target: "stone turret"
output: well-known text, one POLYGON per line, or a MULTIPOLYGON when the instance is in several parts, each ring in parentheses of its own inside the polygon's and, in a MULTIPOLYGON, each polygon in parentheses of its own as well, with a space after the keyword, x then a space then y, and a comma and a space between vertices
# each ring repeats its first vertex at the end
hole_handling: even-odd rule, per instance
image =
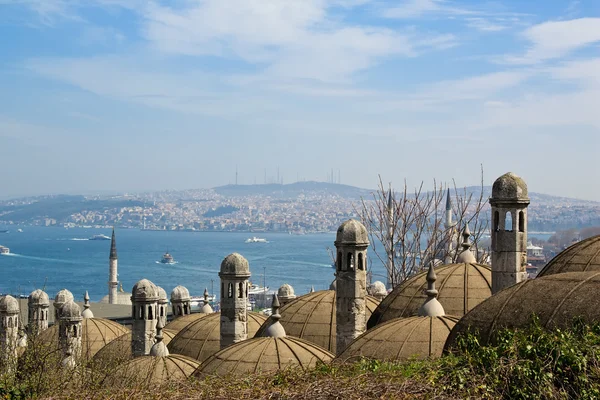
POLYGON ((345 222, 338 228, 335 243, 337 253, 336 264, 336 348, 338 354, 342 352, 351 341, 366 331, 366 272, 367 250, 369 243, 367 230, 362 223, 352 219, 345 222))
POLYGON ((167 321, 167 314, 168 300, 166 292, 162 287, 158 286, 157 287, 159 294, 159 298, 157 303, 158 311, 158 317, 159 321, 161 321, 163 327, 166 325, 167 321))
POLYGON ((73 294, 67 289, 62 289, 56 294, 53 306, 54 306, 54 321, 58 321, 60 317, 60 312, 63 305, 68 302, 74 300, 73 294))
POLYGON ((48 295, 40 289, 35 289, 28 297, 28 328, 30 333, 34 335, 47 329, 48 329, 48 313, 50 304, 48 295))
POLYGON ((295 292, 292 286, 286 283, 284 283, 278 290, 277 296, 281 306, 285 305, 296 298, 295 292))
POLYGON ((20 310, 18 301, 13 297, 9 295, 0 298, 0 355, 2 364, 6 370, 14 370, 17 359, 17 349, 19 337, 19 314, 20 310))
POLYGON ((63 353, 63 366, 74 367, 81 356, 82 344, 82 317, 80 307, 74 302, 72 300, 65 302, 61 309, 60 317, 58 321, 59 327, 59 346, 63 353))
POLYGON ((220 347, 222 349, 230 345, 247 339, 247 313, 248 291, 248 281, 250 274, 248 261, 244 257, 237 253, 229 254, 222 262, 219 274, 221 281, 221 306, 220 329, 220 347))
POLYGON ((134 357, 148 355, 153 345, 156 332, 156 328, 158 317, 158 309, 159 291, 156 285, 146 279, 142 279, 133 286, 131 299, 132 303, 132 317, 133 321, 132 328, 132 353, 134 357))
POLYGON ((118 282, 118 262, 116 245, 115 232, 114 227, 112 231, 111 245, 109 259, 109 271, 108 292, 109 298, 108 300, 109 304, 118 304, 118 296, 117 292, 118 282))
POLYGON ((191 298, 190 294, 187 288, 183 286, 179 285, 174 288, 171 293, 171 297, 172 313, 174 319, 181 316, 189 315, 191 312, 191 305, 190 307, 191 298))
POLYGON ((496 179, 492 188, 492 196, 489 200, 491 205, 492 219, 491 245, 492 249, 492 294, 518 283, 527 279, 526 265, 527 261, 527 208, 530 203, 527 186, 525 180, 510 172, 496 179))

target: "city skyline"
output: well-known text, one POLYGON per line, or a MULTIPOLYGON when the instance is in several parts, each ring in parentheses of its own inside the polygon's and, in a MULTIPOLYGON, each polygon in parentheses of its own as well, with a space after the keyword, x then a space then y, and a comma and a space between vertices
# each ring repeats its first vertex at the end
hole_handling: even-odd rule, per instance
POLYGON ((325 181, 330 170, 340 171, 341 183, 364 188, 376 188, 379 176, 398 187, 406 177, 410 188, 423 181, 456 182, 459 187, 479 184, 481 164, 486 185, 509 170, 523 177, 533 192, 600 201, 595 153, 600 144, 600 116, 594 108, 600 98, 600 4, 591 0, 566 2, 493 2, 425 0, 396 1, 346 0, 197 1, 77 0, 0 1, 0 29, 4 37, 14 38, 0 43, 0 121, 2 198, 53 193, 139 192, 169 189, 208 188, 234 182, 237 169, 239 184, 264 183, 264 175, 283 177, 285 184, 301 179, 325 181))

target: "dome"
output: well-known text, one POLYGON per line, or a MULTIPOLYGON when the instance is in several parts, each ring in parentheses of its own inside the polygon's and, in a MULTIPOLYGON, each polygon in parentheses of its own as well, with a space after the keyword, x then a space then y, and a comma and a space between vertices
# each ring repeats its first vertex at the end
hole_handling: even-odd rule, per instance
POLYGON ((136 283, 133 287, 132 292, 132 301, 144 301, 149 302, 158 301, 160 293, 157 286, 150 281, 146 279, 142 279, 136 283))
POLYGON ((542 327, 564 327, 572 325, 574 318, 582 318, 584 322, 594 323, 600 320, 600 308, 596 306, 596 301, 600 288, 600 272, 574 272, 552 275, 525 281, 503 290, 481 303, 459 321, 451 332, 446 344, 446 349, 453 347, 457 336, 466 331, 476 331, 482 346, 488 344, 497 330, 501 328, 521 328, 529 325, 534 314, 538 317, 542 327))
POLYGON ((37 289, 30 293, 28 297, 28 304, 32 305, 43 306, 49 306, 50 303, 48 294, 40 289, 37 289))
MULTIPOLYGON (((106 364, 104 365, 112 364, 116 362, 122 362, 133 358, 131 349, 132 335, 132 331, 127 331, 127 332, 118 337, 98 350, 93 357, 95 363, 106 364)), ((177 333, 167 329, 162 329, 163 341, 167 346, 177 333)))
POLYGON ((164 304, 168 303, 167 293, 166 292, 162 287, 158 286, 157 287, 157 288, 159 296, 158 295, 159 299, 158 302, 160 303, 164 303, 164 304))
POLYGON ((83 319, 81 313, 81 308, 73 301, 66 301, 61 308, 60 320, 75 321, 83 319))
POLYGON ((537 277, 547 276, 560 273, 569 272, 577 272, 600 271, 600 235, 581 241, 567 248, 557 255, 538 273, 537 277))
POLYGON ((416 317, 394 319, 381 324, 369 330, 357 338, 336 358, 340 361, 354 361, 361 357, 386 361, 398 361, 402 360, 432 358, 441 356, 447 337, 459 318, 450 316, 426 317, 416 317))
POLYGON ((17 300, 13 297, 9 295, 7 295, 0 298, 0 313, 5 314, 18 314, 19 312, 19 304, 17 300))
POLYGON ((245 376, 249 374, 273 372, 288 368, 299 368, 303 370, 312 369, 320 363, 330 363, 335 355, 305 340, 288 336, 279 338, 267 337, 260 337, 240 342, 224 348, 202 363, 200 369, 193 375, 201 377, 207 375, 230 376, 245 376))
POLYGON ((74 301, 74 299, 73 295, 70 291, 66 289, 62 289, 56 294, 54 302, 54 307, 56 308, 60 308, 65 303, 69 301, 74 301))
POLYGON ((511 172, 508 172, 500 177, 493 183, 491 200, 528 200, 528 190, 525 181, 520 177, 511 172))
MULTIPOLYGON (((335 291, 329 290, 325 291, 318 291, 301 296, 281 307, 280 312, 281 317, 280 322, 283 326, 287 335, 307 340, 331 352, 336 352, 336 300, 335 291)), ((377 306, 379 301, 370 296, 366 296, 366 318, 368 319, 377 306)), ((262 336, 267 327, 273 322, 271 317, 261 327, 256 334, 256 336, 262 336)))
POLYGON ((171 293, 171 302, 180 302, 192 300, 189 292, 187 288, 183 286, 180 285, 175 287, 171 293))
POLYGON ((358 221, 353 219, 349 219, 341 224, 337 230, 335 245, 369 245, 368 233, 365 227, 362 223, 358 221))
POLYGON ((163 357, 143 356, 135 358, 121 365, 107 380, 107 385, 113 385, 117 384, 126 387, 135 387, 136 383, 140 384, 143 383, 150 384, 154 387, 169 383, 186 381, 200 365, 197 361, 185 356, 174 354, 170 354, 169 356, 163 357))
MULTIPOLYGON (((174 337, 168 345, 168 349, 171 354, 180 354, 185 355, 202 362, 220 350, 220 313, 214 313, 210 314, 200 314, 203 316, 180 330, 178 334, 174 337)), ((248 312, 248 338, 252 338, 260 327, 266 320, 266 316, 253 312, 248 312)))
POLYGON ((283 297, 285 298, 295 296, 295 294, 294 290, 292 286, 286 283, 285 283, 278 289, 278 293, 277 296, 279 297, 283 297))
POLYGON ((201 318, 207 316, 207 314, 201 313, 194 313, 183 316, 178 317, 169 322, 165 325, 165 329, 169 330, 173 332, 177 333, 187 326, 191 323, 196 321, 201 318))
MULTIPOLYGON (((442 305, 446 314, 460 317, 464 315, 482 301, 491 296, 491 267, 479 264, 472 263, 468 264, 452 264, 444 265, 434 268, 437 276, 436 288, 439 292, 437 298, 442 305)), ((397 287, 383 299, 367 323, 367 328, 369 329, 380 323, 396 318, 407 318, 417 315, 418 310, 427 298, 425 291, 427 287, 427 270, 410 278, 397 287)))
POLYGON ((232 253, 223 260, 221 264, 219 276, 224 275, 232 275, 242 277, 250 277, 249 265, 248 261, 241 255, 237 253, 232 253))

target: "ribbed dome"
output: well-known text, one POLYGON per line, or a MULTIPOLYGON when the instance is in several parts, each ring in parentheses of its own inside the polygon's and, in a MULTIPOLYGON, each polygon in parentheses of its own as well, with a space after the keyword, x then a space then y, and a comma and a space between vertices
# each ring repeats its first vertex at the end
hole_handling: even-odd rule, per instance
POLYGON ((272 372, 288 368, 312 369, 319 363, 330 363, 335 355, 303 339, 288 336, 279 338, 267 337, 256 338, 231 345, 216 353, 202 364, 195 376, 215 375, 224 376, 243 376, 250 374, 264 372, 272 372))
POLYGON ((575 272, 600 271, 600 235, 580 241, 564 250, 556 256, 538 273, 537 278, 560 273, 575 272))
POLYGON ((160 294, 157 286, 147 279, 142 279, 136 283, 133 287, 132 292, 132 300, 135 301, 139 300, 142 301, 158 301, 160 294))
MULTIPOLYGON (((491 296, 491 267, 479 264, 449 264, 434 268, 437 276, 436 288, 439 292, 437 298, 443 306, 446 314, 460 317, 464 315, 482 301, 491 296)), ((428 273, 425 271, 414 276, 395 288, 391 293, 387 295, 379 305, 367 323, 367 329, 373 328, 377 324, 397 318, 406 318, 417 315, 417 311, 428 297, 424 294, 427 287, 426 277, 428 273)))
POLYGON ((107 379, 108 385, 120 385, 130 387, 138 383, 146 383, 155 386, 160 386, 167 383, 180 382, 186 381, 201 364, 193 359, 182 355, 170 354, 169 356, 163 357, 143 356, 135 358, 123 364, 115 372, 112 376, 107 379))
POLYGON ((48 294, 40 289, 37 289, 30 293, 28 297, 28 304, 33 305, 45 306, 49 306, 49 298, 48 294))
POLYGON ((194 313, 183 316, 178 317, 174 319, 170 322, 165 325, 165 329, 167 329, 173 332, 178 333, 184 328, 188 326, 191 323, 196 321, 201 318, 205 317, 209 314, 201 313, 194 313))
POLYGON ((179 285, 175 287, 171 293, 171 302, 185 301, 189 301, 191 298, 189 291, 186 287, 179 285))
MULTIPOLYGON (((168 345, 168 349, 171 354, 182 354, 190 357, 202 362, 220 350, 220 313, 214 313, 210 314, 201 314, 204 316, 190 323, 180 331, 171 341, 168 345)), ((264 315, 253 312, 248 312, 248 338, 252 338, 260 327, 267 320, 264 315)))
MULTIPOLYGON (((127 328, 111 320, 100 318, 88 318, 82 320, 82 356, 90 360, 96 353, 106 345, 121 336, 130 331, 127 328)), ((58 324, 56 324, 39 334, 40 340, 58 349, 58 324)))
MULTIPOLYGON (((336 300, 335 291, 331 290, 325 291, 318 291, 301 296, 283 306, 280 310, 281 317, 280 322, 283 326, 287 335, 307 340, 331 352, 336 352, 336 300)), ((368 318, 378 305, 378 301, 374 298, 370 296, 366 296, 366 318, 368 318)), ((273 322, 270 317, 258 331, 255 336, 262 336, 265 329, 273 322)))
POLYGON ((369 245, 368 233, 365 227, 362 223, 358 221, 353 219, 349 219, 341 224, 338 228, 337 231, 335 243, 337 247, 337 245, 342 245, 346 244, 355 245, 357 244, 362 245, 369 245))
POLYGON ((476 331, 482 345, 488 344, 496 331, 501 328, 520 328, 528 326, 534 313, 538 318, 543 327, 563 327, 572 325, 574 318, 581 317, 585 322, 594 323, 600 321, 600 309, 597 305, 597 299, 600 292, 600 272, 572 272, 547 276, 526 281, 503 290, 497 293, 480 304, 458 322, 452 331, 446 343, 446 348, 452 347, 458 335, 471 329, 476 331))
POLYGON ((526 183, 522 178, 511 172, 508 172, 500 177, 493 183, 492 190, 492 200, 528 200, 528 191, 526 183))
POLYGON ((221 264, 219 276, 223 275, 246 276, 250 276, 249 264, 246 258, 241 255, 237 253, 232 253, 223 260, 221 264))
MULTIPOLYGON (((131 344, 132 338, 132 334, 130 330, 128 332, 120 336, 98 350, 96 354, 93 356, 94 362, 107 363, 113 363, 117 360, 125 361, 132 358, 131 344)), ((162 329, 163 341, 166 345, 175 337, 176 333, 167 329, 162 329)))
POLYGON ((354 361, 361 357, 386 361, 407 360, 413 358, 432 358, 441 356, 447 337, 459 318, 450 316, 432 317, 416 317, 394 319, 381 324, 369 330, 354 340, 336 359, 340 361, 354 361))
POLYGON ((5 314, 18 314, 19 312, 19 304, 17 300, 13 297, 9 295, 7 295, 0 298, 0 313, 5 314))

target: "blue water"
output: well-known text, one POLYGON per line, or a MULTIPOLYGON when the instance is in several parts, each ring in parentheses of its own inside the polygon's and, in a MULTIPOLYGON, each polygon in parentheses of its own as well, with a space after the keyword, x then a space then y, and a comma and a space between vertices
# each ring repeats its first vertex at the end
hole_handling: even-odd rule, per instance
MULTIPOLYGON (((176 286, 181 284, 187 287, 192 295, 201 295, 206 286, 210 292, 214 282, 214 291, 218 296, 219 286, 218 271, 223 258, 233 252, 238 252, 249 260, 252 275, 251 280, 262 286, 264 273, 266 285, 275 290, 283 283, 291 284, 298 295, 307 293, 312 285, 317 290, 327 289, 334 278, 327 247, 334 247, 335 234, 294 235, 271 233, 259 234, 270 243, 244 243, 253 234, 226 232, 191 232, 145 231, 130 229, 117 229, 117 242, 119 278, 125 291, 130 292, 133 285, 142 278, 149 279, 166 290, 168 294, 176 286), (169 265, 157 263, 167 249, 178 263, 169 265)), ((11 233, 0 234, 0 244, 9 247, 12 255, 0 256, 0 293, 27 294, 45 284, 45 290, 52 298, 59 289, 66 288, 73 292, 76 298, 82 300, 84 291, 88 290, 92 301, 98 301, 107 294, 109 241, 91 241, 86 239, 97 234, 111 235, 110 230, 102 229, 35 227, 23 227, 23 233, 16 232, 17 227, 7 227, 11 233)), ((376 279, 383 280, 383 266, 374 269, 376 279)))

